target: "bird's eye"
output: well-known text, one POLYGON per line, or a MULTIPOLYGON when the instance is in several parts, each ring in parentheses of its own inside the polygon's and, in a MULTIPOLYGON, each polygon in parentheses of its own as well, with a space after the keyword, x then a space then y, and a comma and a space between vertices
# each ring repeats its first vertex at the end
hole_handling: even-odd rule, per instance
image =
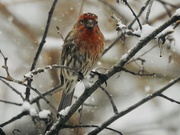
POLYGON ((86 21, 82 20, 80 22, 81 24, 85 24, 83 23, 86 21))

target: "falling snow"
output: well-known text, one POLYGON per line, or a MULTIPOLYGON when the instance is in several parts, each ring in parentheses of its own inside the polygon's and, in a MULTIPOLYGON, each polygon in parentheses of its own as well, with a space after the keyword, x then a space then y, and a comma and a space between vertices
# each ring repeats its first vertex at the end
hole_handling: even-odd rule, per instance
POLYGON ((145 92, 148 92, 146 93, 150 92, 151 88, 150 86, 145 86, 145 92))

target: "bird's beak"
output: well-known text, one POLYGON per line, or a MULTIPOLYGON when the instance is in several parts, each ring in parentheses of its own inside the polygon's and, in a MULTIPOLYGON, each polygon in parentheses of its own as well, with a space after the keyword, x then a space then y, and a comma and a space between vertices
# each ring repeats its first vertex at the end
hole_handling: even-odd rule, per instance
POLYGON ((89 19, 88 19, 86 23, 86 27, 89 28, 94 28, 96 24, 97 24, 95 20, 89 19))

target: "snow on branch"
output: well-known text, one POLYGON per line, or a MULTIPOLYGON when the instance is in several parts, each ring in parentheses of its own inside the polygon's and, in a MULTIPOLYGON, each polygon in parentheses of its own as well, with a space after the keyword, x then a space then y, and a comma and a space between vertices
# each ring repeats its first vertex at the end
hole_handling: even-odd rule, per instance
POLYGON ((180 8, 178 8, 173 15, 174 16, 180 16, 180 8))
POLYGON ((55 65, 49 65, 42 68, 38 68, 33 70, 29 72, 24 75, 24 79, 20 82, 24 83, 25 81, 33 79, 34 75, 38 75, 37 74, 45 72, 47 70, 49 70, 61 68, 68 70, 69 70, 78 76, 78 78, 83 78, 79 76, 81 76, 79 72, 78 72, 73 68, 71 68, 66 66, 54 64, 55 65))

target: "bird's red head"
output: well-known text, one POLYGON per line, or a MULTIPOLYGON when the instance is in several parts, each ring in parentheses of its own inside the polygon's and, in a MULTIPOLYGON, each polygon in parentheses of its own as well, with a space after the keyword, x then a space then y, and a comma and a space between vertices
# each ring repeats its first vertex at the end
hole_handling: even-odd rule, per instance
POLYGON ((95 14, 91 13, 85 13, 81 15, 78 20, 76 24, 76 26, 80 27, 79 26, 85 27, 84 26, 87 28, 92 29, 97 26, 98 22, 97 21, 98 18, 95 14))
POLYGON ((79 20, 86 20, 90 19, 97 20, 98 19, 97 15, 96 15, 92 13, 86 13, 82 14, 79 18, 79 20))

